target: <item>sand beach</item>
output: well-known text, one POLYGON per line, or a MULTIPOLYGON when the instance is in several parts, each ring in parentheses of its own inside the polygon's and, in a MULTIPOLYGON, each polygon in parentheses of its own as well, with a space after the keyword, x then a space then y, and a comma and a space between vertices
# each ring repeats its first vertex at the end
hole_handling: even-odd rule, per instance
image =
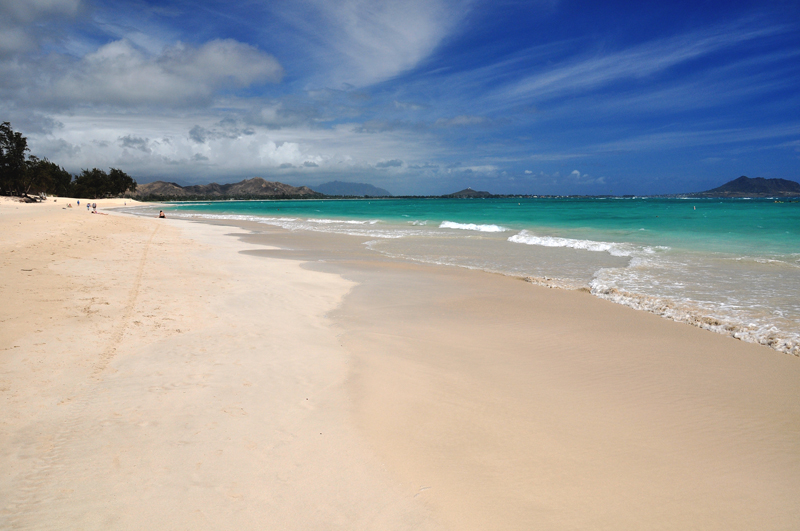
POLYGON ((131 216, 115 210, 123 200, 97 201, 101 214, 91 214, 63 197, 40 204, 19 204, 3 198, 0 204, 0 393, 0 529, 432 529, 784 530, 800 527, 800 358, 597 299, 585 292, 550 289, 510 277, 450 267, 415 264, 370 254, 356 237, 291 231, 241 222, 239 226, 131 216))

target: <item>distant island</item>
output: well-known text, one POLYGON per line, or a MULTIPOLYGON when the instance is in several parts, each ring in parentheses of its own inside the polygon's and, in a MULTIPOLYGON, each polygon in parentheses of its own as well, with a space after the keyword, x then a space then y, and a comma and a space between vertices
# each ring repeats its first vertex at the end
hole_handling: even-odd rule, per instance
MULTIPOLYGON (((767 179, 759 177, 755 178, 750 178, 746 176, 742 176, 718 187, 708 191, 678 194, 660 195, 652 197, 723 198, 739 198, 800 197, 800 183, 790 180, 777 178, 767 179)), ((467 188, 461 191, 441 196, 443 198, 457 198, 461 199, 484 198, 522 197, 559 197, 550 195, 512 194, 497 195, 486 191, 478 191, 467 188)), ((583 196, 581 197, 612 197, 611 196, 583 196)), ((636 197, 632 195, 622 197, 636 197)))
POLYGON ((779 178, 767 179, 759 177, 753 178, 742 176, 719 187, 707 191, 680 195, 685 197, 708 198, 752 198, 775 197, 800 197, 800 183, 793 181, 779 178))
POLYGON ((360 183, 333 181, 314 186, 314 190, 328 196, 359 197, 391 197, 392 195, 389 191, 366 183, 360 183))

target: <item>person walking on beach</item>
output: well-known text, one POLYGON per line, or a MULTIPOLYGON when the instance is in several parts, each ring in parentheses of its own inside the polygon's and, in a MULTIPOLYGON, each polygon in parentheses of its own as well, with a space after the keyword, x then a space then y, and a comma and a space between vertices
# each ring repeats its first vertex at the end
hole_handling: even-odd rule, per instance
POLYGON ((95 212, 97 207, 96 203, 92 203, 92 211, 95 212))

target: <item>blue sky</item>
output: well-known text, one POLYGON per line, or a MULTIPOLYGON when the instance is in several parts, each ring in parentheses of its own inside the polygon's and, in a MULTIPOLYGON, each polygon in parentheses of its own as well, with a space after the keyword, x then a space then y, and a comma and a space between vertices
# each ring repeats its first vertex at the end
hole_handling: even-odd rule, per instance
POLYGON ((187 184, 236 181, 255 176, 296 185, 313 185, 336 179, 371 183, 397 194, 445 194, 468 186, 497 193, 570 194, 628 194, 673 193, 709 189, 741 175, 800 180, 800 10, 799 2, 622 2, 431 0, 158 1, 0 0, 0 118, 28 137, 32 151, 76 172, 89 167, 119 167, 141 182, 167 180, 187 184))

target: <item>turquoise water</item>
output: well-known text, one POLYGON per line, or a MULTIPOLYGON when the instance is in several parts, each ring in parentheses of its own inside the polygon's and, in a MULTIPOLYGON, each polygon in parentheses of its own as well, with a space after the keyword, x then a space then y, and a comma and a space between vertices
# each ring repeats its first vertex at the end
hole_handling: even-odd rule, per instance
POLYGON ((570 289, 587 288, 596 296, 785 351, 800 355, 800 203, 768 200, 560 198, 464 200, 416 199, 272 201, 186 203, 167 206, 171 217, 250 220, 294 230, 348 234, 366 239, 364 244, 374 252, 405 259, 475 268, 528 278, 531 282, 570 289))

